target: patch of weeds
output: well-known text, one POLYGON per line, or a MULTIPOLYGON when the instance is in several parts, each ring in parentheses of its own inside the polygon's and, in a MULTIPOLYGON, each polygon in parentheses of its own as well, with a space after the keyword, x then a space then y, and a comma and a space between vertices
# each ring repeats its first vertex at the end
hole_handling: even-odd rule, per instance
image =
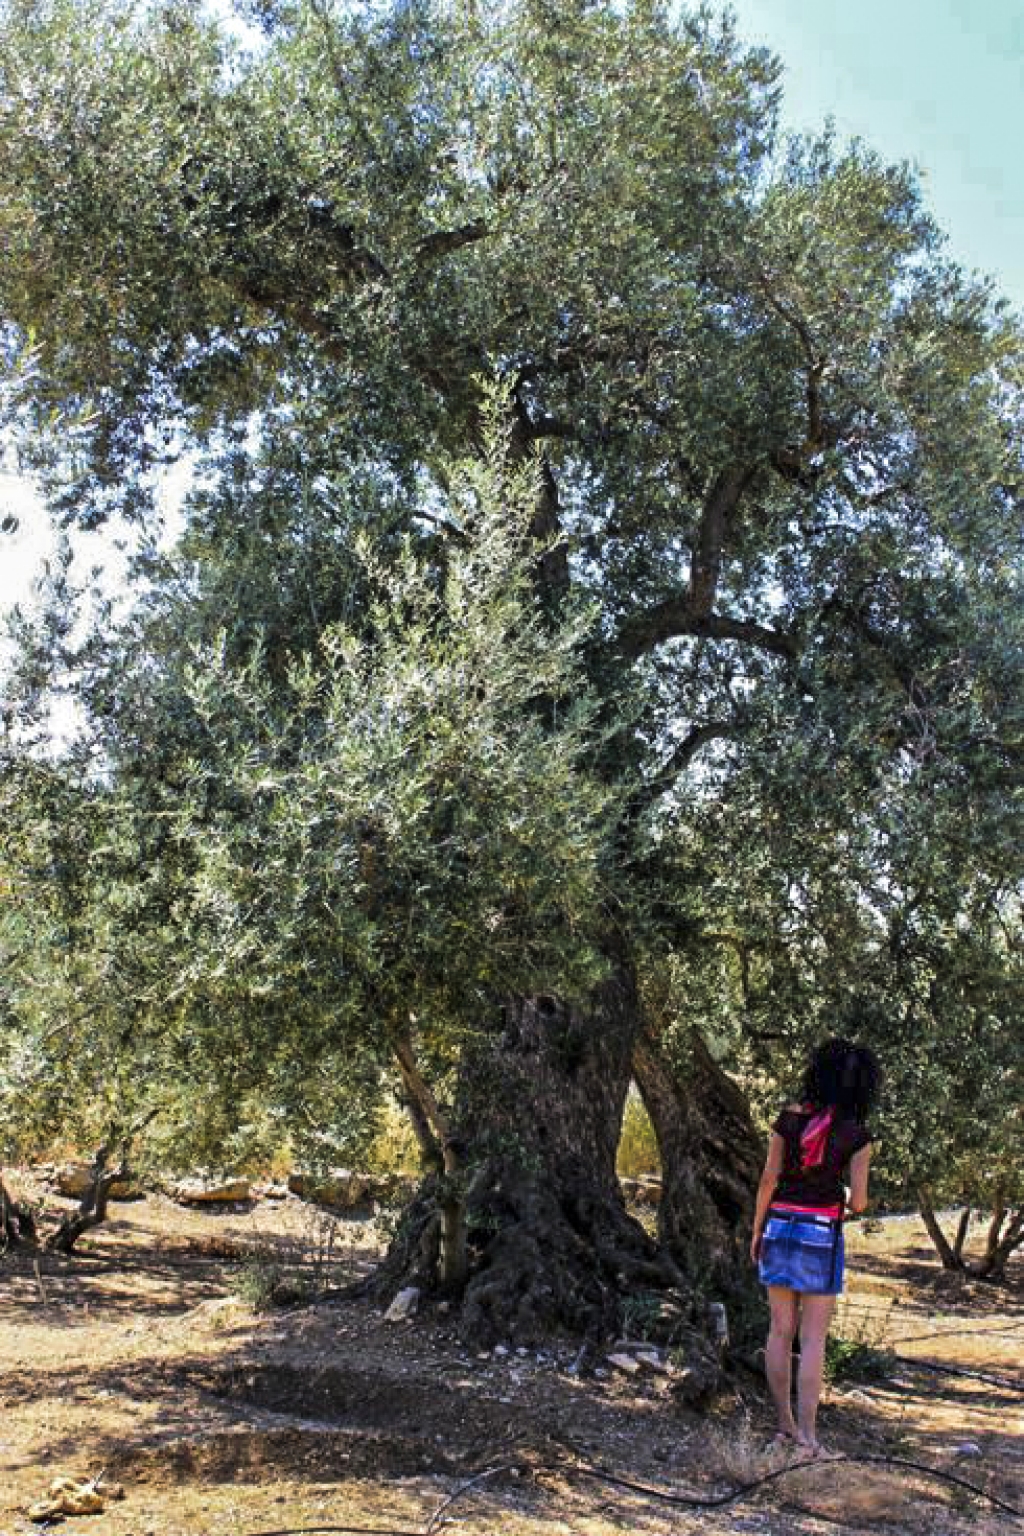
POLYGON ((658 1325, 663 1321, 662 1306, 663 1298, 656 1293, 646 1292, 638 1292, 623 1299, 621 1310, 621 1324, 624 1337, 645 1341, 653 1339, 658 1331, 658 1325))
POLYGON ((963 1516, 968 1516, 976 1512, 978 1508, 978 1496, 967 1489, 958 1484, 948 1484, 946 1488, 946 1496, 952 1509, 957 1513, 963 1516))
POLYGON ((333 1212, 313 1206, 307 1215, 304 1226, 304 1266, 309 1272, 307 1288, 314 1297, 322 1297, 330 1291, 334 1283, 343 1273, 343 1259, 341 1249, 342 1222, 333 1212))
POLYGON ((382 1246, 387 1248, 398 1243, 409 1230, 410 1225, 408 1204, 396 1196, 389 1198, 378 1198, 374 1205, 373 1230, 376 1241, 382 1246))
POLYGON ((278 1260, 264 1255, 254 1255, 244 1261, 240 1268, 235 1286, 236 1292, 241 1300, 258 1312, 266 1311, 276 1306, 292 1305, 306 1298, 306 1286, 301 1280, 296 1281, 278 1260))
POLYGON ((891 1349, 877 1347, 861 1339, 830 1335, 826 1342, 824 1368, 825 1379, 833 1384, 845 1381, 877 1381, 886 1379, 892 1374, 896 1366, 896 1358, 891 1349))
POLYGON ((826 1340, 824 1370, 825 1380, 832 1384, 844 1381, 877 1381, 886 1379, 896 1371, 897 1357, 887 1342, 889 1311, 882 1317, 858 1316, 854 1307, 844 1301, 838 1319, 838 1328, 826 1340))
POLYGON ((616 1165, 620 1177, 635 1179, 645 1175, 659 1175, 661 1171, 660 1156, 655 1133, 647 1111, 634 1084, 630 1084, 623 1116, 616 1165))

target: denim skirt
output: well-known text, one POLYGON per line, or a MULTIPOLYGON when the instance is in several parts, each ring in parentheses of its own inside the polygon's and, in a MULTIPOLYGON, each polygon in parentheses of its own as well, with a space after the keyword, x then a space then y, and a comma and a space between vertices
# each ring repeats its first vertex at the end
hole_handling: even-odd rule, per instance
POLYGON ((769 1213, 763 1232, 759 1264, 759 1277, 763 1285, 785 1287, 798 1292, 835 1295, 842 1291, 844 1270, 844 1239, 841 1223, 795 1214, 769 1213))

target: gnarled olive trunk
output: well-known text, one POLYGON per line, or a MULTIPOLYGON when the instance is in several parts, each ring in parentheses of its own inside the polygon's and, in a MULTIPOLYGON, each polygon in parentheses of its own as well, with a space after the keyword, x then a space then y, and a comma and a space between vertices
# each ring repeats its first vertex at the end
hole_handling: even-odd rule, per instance
MULTIPOLYGON (((614 1166, 626 1093, 634 1069, 641 1019, 634 973, 628 963, 618 959, 608 979, 581 1005, 541 996, 508 1001, 499 1026, 466 1051, 452 1132, 460 1158, 458 1193, 466 1215, 466 1282, 456 1289, 463 1332, 480 1341, 532 1339, 558 1329, 601 1340, 641 1321, 644 1335, 676 1342, 688 1356, 692 1391, 713 1385, 718 1367, 707 1303, 736 1292, 727 1264, 738 1253, 760 1152, 738 1091, 703 1058, 691 1101, 681 1080, 672 1088, 681 1130, 668 1158, 677 1171, 678 1191, 690 1187, 705 1218, 677 1245, 656 1240, 627 1212, 614 1166), (717 1102, 728 1105, 728 1119, 715 1128, 708 1122, 717 1102), (683 1135, 688 1103, 697 1128, 683 1135), (713 1166, 712 1141, 721 1147, 722 1166, 713 1166), (709 1275, 723 1279, 717 1291, 707 1285, 709 1275), (690 1268, 680 1264, 672 1248, 677 1246, 690 1268), (698 1263, 702 1243, 711 1245, 698 1263)), ((454 1206, 450 1175, 434 1172, 424 1181, 372 1286, 383 1300, 405 1284, 440 1292, 444 1213, 454 1206)), ((679 1230, 683 1213, 670 1201, 679 1230)))
POLYGON ((748 1256, 755 1194, 765 1150, 742 1091, 714 1061, 701 1037, 693 1034, 679 1051, 668 1050, 656 1026, 647 1021, 636 1039, 633 1056, 633 1075, 655 1130, 662 1166, 662 1193, 658 1211, 658 1237, 694 1291, 731 1304, 734 1337, 750 1314, 759 1314, 759 1288, 748 1256))
MULTIPOLYGON (((468 1274, 461 1292, 461 1320, 466 1333, 485 1340, 537 1337, 556 1328, 605 1338, 621 1327, 625 1302, 640 1292, 674 1296, 677 1316, 682 1303, 682 1277, 671 1259, 626 1211, 614 1164, 638 1021, 636 986, 631 967, 621 962, 582 1006, 543 996, 507 1000, 500 1023, 466 1051, 453 1121, 465 1210, 468 1274)), ((425 1181, 374 1284, 382 1295, 405 1283, 438 1290, 443 1214, 452 1204, 449 1175, 432 1174, 425 1181)))
POLYGON ((111 1147, 106 1143, 97 1150, 90 1172, 90 1180, 81 1196, 78 1211, 64 1214, 58 1227, 48 1238, 46 1245, 51 1250, 71 1254, 81 1235, 106 1221, 111 1188, 128 1178, 127 1149, 124 1150, 120 1164, 113 1167, 109 1165, 111 1147))

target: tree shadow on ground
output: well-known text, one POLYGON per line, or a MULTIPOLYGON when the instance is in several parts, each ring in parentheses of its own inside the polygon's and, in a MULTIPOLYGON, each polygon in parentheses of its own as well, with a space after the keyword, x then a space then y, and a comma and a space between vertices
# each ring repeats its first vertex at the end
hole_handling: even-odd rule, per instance
POLYGON ((84 1322, 142 1316, 173 1316, 236 1289, 247 1268, 255 1264, 275 1266, 294 1280, 296 1289, 311 1295, 362 1279, 375 1261, 356 1245, 338 1244, 326 1258, 296 1235, 267 1233, 183 1234, 160 1238, 147 1248, 139 1245, 130 1223, 113 1221, 93 1230, 70 1256, 25 1243, 0 1254, 0 1291, 7 1320, 43 1321, 53 1328, 74 1328, 84 1322))
POLYGON ((1009 1307, 1024 1306, 1024 1253, 1014 1256, 1003 1279, 996 1281, 984 1280, 967 1272, 943 1270, 933 1249, 923 1244, 897 1254, 873 1254, 858 1250, 853 1261, 858 1272, 906 1285, 913 1294, 913 1305, 919 1308, 940 1300, 943 1312, 1004 1312, 1009 1307))

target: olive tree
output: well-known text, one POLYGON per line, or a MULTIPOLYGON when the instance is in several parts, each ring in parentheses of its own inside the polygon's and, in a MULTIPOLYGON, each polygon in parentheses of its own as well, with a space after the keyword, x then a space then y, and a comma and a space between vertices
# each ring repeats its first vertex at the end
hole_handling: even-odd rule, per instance
MULTIPOLYGON (((501 378, 508 468, 528 467, 531 590, 553 637, 590 611, 580 682, 596 723, 572 772, 612 796, 614 829, 600 867, 607 898, 580 954, 600 956, 598 972, 572 969, 559 942, 544 984, 487 966, 487 988, 461 1012, 451 1128, 478 1213, 466 1313, 483 1332, 560 1323, 607 1329, 638 1285, 702 1294, 748 1287, 740 1265, 760 1144, 744 1098, 695 1028, 674 1056, 651 978, 717 917, 720 865, 699 848, 738 845, 778 885, 770 796, 744 803, 744 783, 786 759, 775 786, 815 817, 824 880, 856 801, 863 837, 884 840, 886 804, 927 805, 929 740, 938 745, 952 808, 970 806, 974 776, 1007 773, 1014 746, 973 648, 988 589, 1019 593, 1020 329, 993 292, 949 263, 910 171, 828 136, 786 145, 776 129, 779 64, 706 9, 691 15, 648 4, 348 7, 312 0, 209 14, 201 6, 10 1, 3 8, 0 156, 6 250, 0 292, 5 317, 38 348, 21 443, 59 518, 90 526, 118 512, 149 528, 161 464, 187 450, 197 469, 183 536, 195 560, 187 580, 151 561, 145 579, 222 616, 226 665, 201 650, 208 717, 246 723, 274 765, 264 782, 238 749, 193 782, 179 767, 206 731, 184 657, 170 668, 181 707, 149 709, 145 689, 187 628, 173 602, 139 636, 138 666, 125 682, 124 646, 85 648, 81 694, 113 786, 212 802, 229 783, 260 847, 267 804, 280 807, 281 891, 292 889, 307 856, 282 807, 313 804, 298 765, 289 779, 258 726, 324 711, 346 674, 332 635, 361 636, 377 580, 351 579, 346 538, 358 523, 379 569, 402 570, 410 540, 440 590, 459 534, 447 526, 449 464, 484 453, 489 377, 501 378), (666 1176, 662 1251, 638 1249, 614 1179, 614 1152, 627 1081, 634 1070, 657 1120, 666 1176), (969 752, 947 752, 976 703, 986 722, 969 752)), ((226 890, 230 919, 241 909, 237 833, 184 858, 168 923, 184 933, 202 890, 226 890)), ((427 1272, 438 1201, 427 1189, 392 1256, 388 1282, 427 1272)), ((565 843, 536 838, 528 893, 544 930, 548 895, 577 879, 565 843)), ((519 689, 524 748, 548 731, 557 770, 559 720, 541 667, 534 690, 519 689)), ((210 1003, 229 1060, 263 1061, 259 1011, 236 1028, 210 1003)), ((264 958, 249 948, 229 982, 255 989, 264 958)), ((505 801, 471 797, 497 834, 505 801)), ((364 849, 370 863, 383 834, 370 819, 364 849)), ((441 760, 426 729, 415 755, 441 760)), ((373 928, 369 885, 357 924, 373 928)), ((424 930, 449 919, 424 905, 424 930)))

